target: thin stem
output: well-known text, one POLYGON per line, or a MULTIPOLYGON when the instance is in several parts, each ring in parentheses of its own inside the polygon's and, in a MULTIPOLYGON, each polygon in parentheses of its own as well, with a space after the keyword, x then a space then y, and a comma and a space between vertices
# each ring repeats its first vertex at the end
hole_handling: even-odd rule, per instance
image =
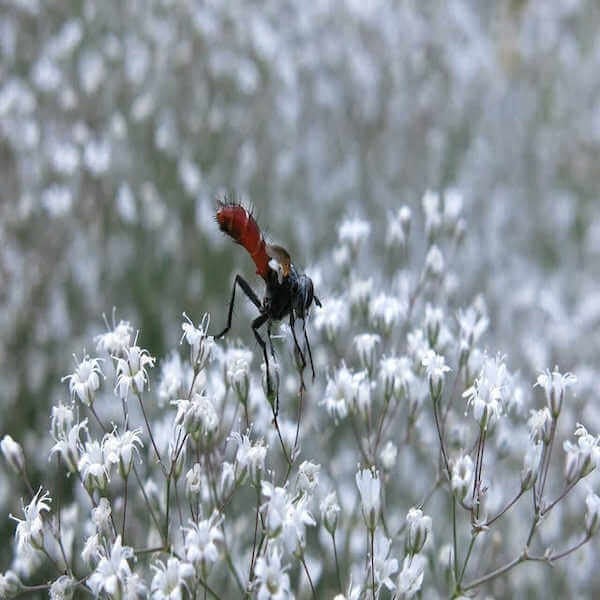
POLYGON ((466 571, 467 566, 472 553, 473 548, 479 531, 475 531, 472 535, 467 553, 457 582, 457 587, 459 587, 462 580, 466 571))
POLYGON ((444 465, 448 475, 448 478, 451 479, 451 473, 448 460, 445 449, 441 430, 438 416, 437 409, 439 401, 439 397, 433 397, 433 410, 436 428, 440 444, 440 447, 443 459, 444 465))
POLYGON ((258 527, 260 506, 260 492, 258 486, 254 486, 256 487, 256 495, 257 501, 256 506, 255 519, 254 532, 252 552, 248 580, 250 585, 253 579, 255 559, 256 559, 256 548, 258 531, 258 527))
POLYGON ((158 461, 161 466, 164 475, 167 476, 167 473, 162 461, 159 450, 158 450, 146 413, 140 392, 136 386, 135 392, 138 399, 139 403, 149 436, 155 453, 158 461))
POLYGON ((337 545, 335 539, 335 535, 333 531, 331 534, 333 546, 335 563, 336 568, 336 572, 338 587, 340 594, 342 593, 342 586, 341 579, 339 562, 337 549, 337 545))
POLYGON ((372 594, 373 600, 375 600, 375 584, 374 561, 374 531, 372 528, 370 531, 370 550, 371 572, 372 594))
POLYGON ((476 579, 470 583, 460 589, 464 592, 480 586, 502 575, 527 559, 526 555, 523 553, 505 565, 485 575, 476 579))
POLYGON ((310 573, 306 564, 306 562, 303 554, 300 556, 300 560, 303 566, 306 575, 309 582, 313 598, 316 599, 318 598, 310 573))
POLYGON ((458 581, 458 546, 456 516, 456 498, 453 494, 452 501, 452 517, 453 537, 454 569, 455 581, 458 581))
POLYGON ((128 494, 128 473, 124 478, 124 497, 123 516, 121 534, 122 544, 125 545, 125 536, 126 516, 127 512, 128 494))
POLYGON ((492 518, 486 521, 485 526, 488 527, 507 512, 521 497, 525 491, 524 489, 520 489, 516 496, 510 501, 507 504, 499 513, 492 518))

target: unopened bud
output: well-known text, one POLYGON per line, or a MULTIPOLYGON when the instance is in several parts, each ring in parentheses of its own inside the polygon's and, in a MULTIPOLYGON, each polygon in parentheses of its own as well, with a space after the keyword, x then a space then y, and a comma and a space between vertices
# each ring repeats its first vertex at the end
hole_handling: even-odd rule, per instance
POLYGON ((23 450, 20 444, 14 440, 8 433, 0 442, 0 447, 6 461, 17 474, 23 473, 25 466, 25 459, 23 450))

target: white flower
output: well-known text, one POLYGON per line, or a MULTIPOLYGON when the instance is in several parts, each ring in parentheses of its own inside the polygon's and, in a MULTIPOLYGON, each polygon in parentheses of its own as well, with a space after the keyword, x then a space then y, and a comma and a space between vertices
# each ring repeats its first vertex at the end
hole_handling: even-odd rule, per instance
POLYGON ((0 573, 0 598, 7 599, 13 598, 19 595, 23 591, 23 586, 19 578, 15 572, 11 570, 7 570, 4 574, 0 573))
POLYGON ((406 544, 406 549, 409 554, 418 554, 423 547, 432 529, 432 521, 430 516, 423 515, 423 510, 413 507, 408 512, 406 519, 407 523, 406 544))
POLYGON ((410 359, 404 356, 400 357, 391 356, 389 357, 383 357, 380 361, 379 372, 379 376, 384 386, 385 392, 388 395, 392 394, 397 398, 408 396, 410 385, 415 379, 410 359))
POLYGON ((297 491, 300 493, 312 494, 319 483, 319 474, 321 466, 310 461, 303 461, 298 468, 297 485, 297 491))
POLYGON ((381 463, 385 471, 389 471, 393 468, 396 463, 397 455, 398 450, 396 445, 390 440, 388 440, 380 452, 380 457, 381 463))
POLYGON ((430 348, 423 357, 421 362, 426 372, 430 387, 430 391, 433 398, 440 398, 442 387, 445 373, 451 370, 445 363, 445 359, 443 355, 438 354, 430 348))
POLYGON ((569 482, 578 477, 584 477, 600 466, 600 436, 595 437, 588 433, 585 427, 578 423, 574 434, 578 438, 576 446, 568 440, 563 443, 564 450, 567 454, 567 478, 569 482))
POLYGON ((266 481, 262 481, 261 487, 262 493, 268 500, 260 508, 266 513, 265 522, 266 529, 270 537, 276 537, 280 535, 286 515, 288 500, 288 495, 284 487, 277 487, 266 481))
POLYGON ((200 495, 201 492, 208 483, 202 471, 200 463, 195 463, 191 469, 190 468, 186 474, 186 494, 189 500, 195 502, 200 495))
POLYGON ((423 582, 426 559, 420 554, 415 555, 410 555, 405 557, 402 568, 397 581, 397 592, 406 598, 411 598, 420 590, 423 582))
POLYGON ((250 351, 244 348, 230 348, 225 354, 225 370, 227 383, 232 386, 239 396, 243 399, 247 397, 249 386, 249 381, 250 367, 253 355, 250 351))
POLYGON ((530 417, 528 420, 527 424, 529 428, 529 435, 531 440, 534 441, 549 442, 552 423, 552 416, 549 408, 547 406, 536 411, 530 411, 530 417))
POLYGON ((452 466, 452 471, 451 484, 452 490, 456 493, 459 500, 463 498, 472 484, 474 473, 473 469, 474 467, 473 462, 470 456, 465 454, 458 458, 452 466))
POLYGON ((360 279, 353 278, 350 283, 349 293, 349 297, 352 307, 366 307, 366 306, 372 295, 373 289, 373 282, 372 278, 360 279))
POLYGON ((148 351, 137 346, 132 346, 124 350, 124 358, 117 358, 117 365, 116 369, 117 381, 115 391, 122 400, 127 400, 130 389, 139 394, 143 392, 148 380, 148 376, 146 367, 154 367, 155 359, 149 355, 148 351))
POLYGON ((442 276, 444 272, 445 266, 444 258, 442 253, 436 245, 432 245, 429 250, 426 257, 425 262, 424 272, 426 276, 430 276, 434 278, 438 278, 442 276))
POLYGON ((321 517, 327 531, 331 534, 333 534, 337 526, 339 513, 342 510, 337 501, 337 495, 335 491, 333 491, 324 498, 320 505, 321 517))
POLYGON ((111 464, 118 464, 120 472, 123 477, 127 477, 130 471, 132 462, 135 454, 139 457, 139 449, 144 446, 140 438, 142 431, 139 427, 133 430, 127 430, 119 435, 115 431, 104 436, 103 443, 105 460, 111 464))
POLYGON ((407 309, 406 304, 400 300, 397 296, 391 295, 382 292, 370 300, 369 305, 369 316, 373 325, 380 328, 385 332, 390 332, 393 328, 399 324, 401 319, 405 317, 407 309))
POLYGON ((424 327, 428 338, 429 344, 432 348, 436 346, 438 340, 444 317, 442 309, 438 307, 434 307, 429 303, 427 303, 425 309, 424 327))
POLYGON ((31 548, 39 550, 43 547, 44 539, 44 526, 43 513, 50 511, 50 505, 51 499, 47 491, 42 494, 42 489, 41 487, 27 506, 22 503, 24 519, 20 519, 11 515, 9 516, 17 522, 15 535, 18 550, 26 552, 31 548))
POLYGON ((293 594, 290 591, 289 584, 290 586, 289 577, 286 572, 288 567, 281 564, 281 556, 279 550, 273 546, 266 556, 261 556, 257 559, 254 571, 255 573, 255 579, 252 586, 257 589, 257 600, 288 600, 293 598, 293 594))
POLYGON ((187 322, 182 323, 183 335, 181 341, 186 340, 190 347, 190 361, 196 370, 202 369, 209 358, 214 344, 214 340, 212 336, 208 336, 207 333, 210 322, 210 318, 208 314, 204 314, 198 327, 195 327, 190 318, 184 313, 183 315, 187 322))
POLYGON ((212 402, 205 394, 194 393, 190 400, 181 399, 173 402, 178 407, 175 423, 182 426, 187 432, 193 435, 201 434, 208 435, 213 433, 217 430, 220 420, 212 402))
POLYGON ((111 517, 112 513, 112 509, 110 503, 107 498, 101 497, 96 507, 93 508, 91 512, 92 522, 95 525, 97 533, 106 536, 110 535, 112 528, 112 521, 111 517))
POLYGON ((386 236, 386 245, 391 246, 397 246, 401 248, 405 247, 407 243, 410 230, 411 219, 412 217, 410 208, 406 206, 402 206, 396 211, 389 215, 386 236))
POLYGON ((370 223, 359 218, 351 218, 343 220, 338 229, 338 238, 341 244, 348 244, 355 252, 361 244, 369 237, 371 228, 370 223))
POLYGON ((151 585, 151 596, 153 600, 182 600, 185 596, 182 589, 189 589, 188 582, 193 579, 195 573, 192 565, 182 561, 172 556, 168 558, 166 565, 163 561, 157 560, 152 567, 155 572, 151 585))
POLYGON ((50 431, 53 439, 56 441, 60 436, 65 434, 72 426, 75 418, 73 408, 59 403, 58 405, 52 406, 51 427, 50 431))
POLYGON ((495 359, 485 358, 481 371, 471 387, 463 393, 463 397, 467 398, 467 405, 473 407, 473 416, 482 428, 492 426, 503 413, 503 401, 508 383, 508 377, 505 364, 498 355, 495 359))
POLYGON ((123 588, 124 583, 127 577, 131 576, 131 570, 127 561, 134 557, 133 549, 127 546, 123 547, 121 540, 120 534, 115 540, 109 554, 103 552, 95 570, 90 576, 87 581, 87 585, 97 597, 102 591, 106 592, 109 596, 115 596, 119 594, 123 588))
POLYGON ((180 396, 186 375, 182 361, 178 353, 174 352, 166 359, 161 362, 161 367, 160 382, 158 388, 158 395, 161 402, 161 408, 167 402, 175 399, 180 396))
POLYGON ((362 512, 368 529, 374 531, 376 527, 379 516, 381 499, 380 494, 381 488, 379 476, 377 472, 370 469, 358 470, 355 477, 357 486, 359 490, 361 501, 362 512))
POLYGON ((102 446, 97 440, 90 440, 86 442, 80 457, 77 468, 81 475, 84 484, 90 489, 96 488, 101 490, 105 489, 109 479, 109 465, 106 461, 102 446))
POLYGON ((68 576, 64 575, 53 582, 50 588, 50 600, 70 600, 73 596, 75 589, 78 586, 77 581, 68 576))
POLYGON ((315 313, 314 325, 317 330, 325 330, 326 335, 329 340, 333 340, 340 331, 347 326, 350 316, 348 302, 346 299, 331 297, 323 304, 321 309, 315 313))
POLYGON ((560 413, 566 389, 572 386, 577 382, 577 378, 572 373, 561 374, 558 370, 556 366, 552 374, 548 369, 538 376, 536 385, 543 387, 548 407, 555 418, 560 413))
POLYGON ((335 374, 335 379, 328 381, 326 388, 324 397, 320 404, 324 405, 331 416, 338 420, 346 417, 350 408, 360 410, 364 413, 369 406, 370 402, 370 384, 367 373, 363 371, 356 373, 351 372, 343 363, 335 374))
POLYGON ((231 437, 237 442, 238 446, 235 459, 235 465, 241 476, 248 474, 253 483, 257 483, 260 479, 260 475, 264 470, 267 447, 261 438, 252 445, 248 435, 244 435, 234 432, 231 437))
POLYGON ((600 497, 594 493, 590 492, 586 498, 586 506, 587 508, 585 517, 586 531, 588 536, 590 537, 596 533, 600 525, 600 497))
POLYGON ((10 435, 6 434, 0 442, 0 448, 5 459, 14 471, 14 472, 18 474, 23 472, 25 467, 25 458, 23 450, 20 444, 15 441, 10 435))
POLYGON ((394 558, 389 558, 391 547, 391 540, 386 537, 378 530, 374 538, 374 548, 373 556, 374 576, 376 587, 376 594, 384 586, 390 591, 395 590, 395 585, 391 578, 398 570, 398 561, 394 558))
POLYGON ((57 431, 59 435, 54 438, 56 443, 50 448, 49 459, 55 453, 59 453, 68 470, 71 472, 77 471, 80 458, 80 450, 81 446, 80 437, 80 433, 82 430, 87 432, 87 419, 84 419, 83 421, 72 426, 68 431, 60 430, 58 426, 53 426, 53 430, 57 431))
POLYGON ((196 567, 200 566, 203 573, 207 572, 209 567, 213 565, 218 559, 219 555, 217 544, 223 540, 223 535, 219 528, 222 518, 215 511, 210 518, 193 524, 190 528, 185 528, 185 539, 184 546, 186 559, 196 567))
POLYGON ((483 315, 473 306, 469 306, 466 310, 459 309, 457 318, 459 326, 461 345, 463 345, 468 349, 478 342, 480 338, 487 329, 489 325, 489 319, 483 315))
POLYGON ((69 389, 72 396, 79 398, 80 401, 88 406, 93 404, 95 393, 98 389, 100 385, 100 378, 103 374, 99 363, 101 359, 93 358, 93 359, 86 355, 82 361, 77 366, 75 372, 62 378, 62 381, 69 381, 69 389))
POLYGON ((428 189, 424 194, 422 198, 422 206, 425 217, 425 230, 428 237, 435 235, 441 226, 442 222, 442 218, 439 193, 428 189))
POLYGON ((380 344, 381 338, 379 335, 370 333, 355 335, 353 342, 360 360, 363 367, 371 370, 373 366, 375 358, 376 346, 380 344))
POLYGON ((521 471, 521 485, 523 490, 530 489, 534 484, 538 475, 541 461, 543 446, 542 442, 539 441, 534 443, 530 443, 524 456, 523 467, 521 471))
POLYGON ((118 325, 106 333, 98 335, 94 338, 96 342, 98 351, 106 352, 111 355, 121 355, 126 351, 130 344, 133 329, 129 322, 124 321, 120 321, 118 325))

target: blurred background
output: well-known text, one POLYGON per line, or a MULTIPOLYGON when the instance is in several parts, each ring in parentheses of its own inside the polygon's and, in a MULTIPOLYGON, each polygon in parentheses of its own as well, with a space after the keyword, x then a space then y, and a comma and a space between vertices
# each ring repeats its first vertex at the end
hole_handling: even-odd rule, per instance
MULTIPOLYGON (((208 310, 217 329, 224 320, 235 270, 254 281, 250 260, 218 231, 214 218, 215 195, 232 189, 254 205, 256 216, 273 240, 284 244, 302 269, 320 263, 322 300, 330 290, 343 295, 326 273, 337 243, 337 226, 344 217, 360 217, 372 223, 370 249, 358 257, 363 269, 394 276, 394 262, 385 260, 385 225, 390 212, 404 203, 417 208, 426 189, 458 189, 463 197, 465 248, 455 291, 459 302, 483 293, 490 315, 489 348, 509 354, 511 367, 533 383, 537 370, 556 364, 579 375, 578 394, 589 398, 600 391, 596 375, 600 345, 600 164, 600 6, 596 0, 530 1, 465 0, 262 2, 147 0, 140 1, 0 0, 0 436, 9 431, 32 455, 48 427, 49 405, 67 394, 59 378, 72 371, 71 353, 81 355, 95 333, 105 330, 102 313, 131 321, 142 333, 142 345, 161 358, 178 340, 182 310, 197 319, 208 310)), ((600 430, 598 402, 590 402, 581 417, 592 431, 600 430)), ((248 319, 237 319, 234 330, 249 343, 248 319)), ((1 475, 0 507, 6 508, 10 487, 1 475)), ((0 538, 9 530, 4 520, 0 538)))

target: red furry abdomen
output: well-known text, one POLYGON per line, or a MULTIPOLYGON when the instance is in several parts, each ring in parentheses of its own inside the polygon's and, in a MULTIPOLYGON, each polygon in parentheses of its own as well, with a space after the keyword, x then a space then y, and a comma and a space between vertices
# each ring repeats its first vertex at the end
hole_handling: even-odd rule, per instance
POLYGON ((256 266, 256 273, 266 279, 269 267, 268 268, 269 259, 266 249, 266 244, 259 227, 252 215, 248 210, 239 204, 235 203, 219 203, 216 214, 216 218, 219 225, 220 229, 233 238, 236 242, 244 247, 250 255, 256 266))

